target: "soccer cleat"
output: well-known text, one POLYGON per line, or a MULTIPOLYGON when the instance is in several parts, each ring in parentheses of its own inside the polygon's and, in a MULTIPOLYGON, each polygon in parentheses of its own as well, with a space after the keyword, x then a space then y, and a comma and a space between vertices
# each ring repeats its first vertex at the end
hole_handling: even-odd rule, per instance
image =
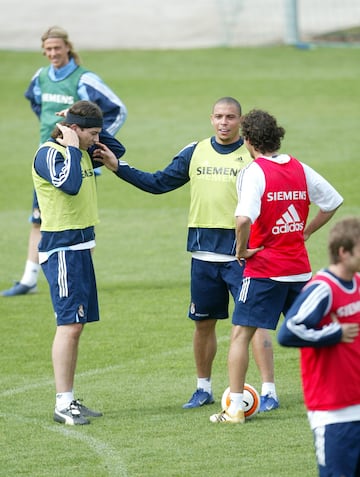
POLYGON ((54 421, 65 424, 70 425, 85 425, 90 424, 89 420, 81 414, 80 407, 76 401, 72 401, 67 408, 60 411, 55 406, 54 417, 54 421))
POLYGON ((221 423, 238 424, 242 424, 245 422, 245 418, 244 411, 242 410, 238 410, 236 414, 234 415, 229 414, 227 410, 223 410, 223 411, 217 414, 214 414, 210 416, 210 421, 213 423, 221 423))
POLYGON ((185 409, 197 408, 202 406, 205 405, 215 403, 212 393, 209 393, 200 388, 194 392, 189 401, 182 406, 185 409))
POLYGON ((85 417, 99 417, 103 416, 102 412, 92 410, 82 404, 80 400, 75 400, 74 402, 78 407, 82 416, 85 417))
POLYGON ((37 292, 37 286, 36 284, 32 286, 25 285, 19 282, 15 282, 15 284, 10 289, 2 291, 0 295, 8 297, 15 296, 28 294, 32 294, 37 292))
POLYGON ((259 412, 266 412, 274 410, 278 408, 279 406, 279 401, 267 394, 268 395, 260 396, 260 407, 259 412))

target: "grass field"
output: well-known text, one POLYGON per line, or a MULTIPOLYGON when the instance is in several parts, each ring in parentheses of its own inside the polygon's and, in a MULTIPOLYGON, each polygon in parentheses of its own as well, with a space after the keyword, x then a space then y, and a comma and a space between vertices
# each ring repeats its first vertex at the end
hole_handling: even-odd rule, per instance
MULTIPOLYGON (((55 325, 46 281, 41 275, 38 295, 0 299, 0 450, 0 476, 68 477, 214 477, 248 475, 255 477, 311 477, 317 475, 312 440, 303 403, 299 375, 297 350, 280 348, 274 339, 277 388, 282 405, 278 411, 257 417, 243 426, 216 426, 209 422, 209 415, 219 409, 221 394, 228 384, 226 364, 231 320, 218 324, 219 348, 212 375, 217 404, 193 411, 184 411, 181 406, 191 395, 196 384, 192 348, 193 324, 186 318, 189 298, 189 256, 185 250, 188 201, 188 187, 162 196, 150 196, 123 183, 106 170, 98 181, 101 222, 97 229, 97 248, 94 255, 102 317, 100 323, 87 327, 81 341, 76 385, 77 395, 91 407, 101 409, 105 416, 82 428, 65 427, 53 422, 54 390, 50 351, 55 325)), ((126 161, 140 168, 152 171, 164 167, 185 144, 212 134, 209 119, 212 105, 220 96, 231 95, 239 98, 245 112, 254 107, 261 107, 276 115, 287 131, 283 149, 314 167, 331 181, 346 199, 336 217, 359 213, 359 114, 360 72, 359 51, 355 49, 316 49, 307 51, 279 48, 176 51, 128 51, 82 52, 84 65, 100 74, 123 99, 129 110, 128 120, 118 136, 127 148, 126 161)), ((38 124, 23 95, 31 76, 45 60, 40 53, 4 52, 0 53, 1 72, 0 83, 2 158, 0 200, 0 271, 0 289, 4 289, 21 276, 26 256, 32 186, 30 171, 31 160, 38 143, 38 124)), ((314 271, 326 264, 326 227, 309 240, 308 247, 314 271)), ((259 389, 260 379, 252 361, 246 380, 259 389)))

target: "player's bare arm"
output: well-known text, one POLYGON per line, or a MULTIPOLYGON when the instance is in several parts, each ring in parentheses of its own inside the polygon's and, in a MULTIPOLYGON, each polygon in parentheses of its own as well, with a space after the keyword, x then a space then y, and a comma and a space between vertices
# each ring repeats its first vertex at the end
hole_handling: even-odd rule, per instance
POLYGON ((337 208, 331 211, 327 212, 319 210, 315 217, 312 219, 310 223, 306 225, 304 232, 304 237, 305 241, 315 232, 328 222, 333 216, 338 208, 337 206, 337 208))
POLYGON ((246 216, 237 216, 236 219, 236 244, 237 242, 236 251, 236 256, 240 264, 240 265, 244 265, 244 259, 250 258, 259 251, 265 247, 260 247, 252 249, 247 248, 250 233, 251 223, 251 219, 246 216))

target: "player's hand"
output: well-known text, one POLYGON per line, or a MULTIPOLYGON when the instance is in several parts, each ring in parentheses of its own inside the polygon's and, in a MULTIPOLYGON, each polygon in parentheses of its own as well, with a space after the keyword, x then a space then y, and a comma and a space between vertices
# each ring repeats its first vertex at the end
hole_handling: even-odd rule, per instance
POLYGON ((65 147, 70 146, 76 147, 79 148, 79 138, 77 134, 74 130, 69 127, 59 123, 56 124, 58 125, 56 125, 61 132, 62 133, 62 137, 60 137, 60 136, 56 138, 57 142, 58 142, 65 147))
POLYGON ((331 313, 331 318, 333 322, 339 324, 341 328, 342 332, 342 337, 340 342, 347 343, 352 343, 355 339, 359 333, 360 329, 360 325, 357 323, 340 323, 336 314, 335 313, 331 313))
POLYGON ((342 337, 341 342, 346 343, 351 343, 355 340, 359 333, 359 324, 357 323, 342 323, 341 325, 342 333, 342 337))
POLYGON ((245 260, 249 258, 250 258, 258 252, 264 249, 264 247, 262 246, 260 247, 259 247, 251 249, 237 250, 236 253, 236 257, 240 265, 243 266, 245 263, 244 258, 245 260))
POLYGON ((92 155, 95 160, 102 163, 103 164, 110 170, 115 172, 118 168, 118 160, 113 152, 105 145, 99 142, 96 143, 96 148, 93 153, 92 155))
POLYGON ((62 117, 64 117, 65 118, 69 110, 69 108, 65 108, 67 109, 64 109, 55 113, 55 115, 62 117))

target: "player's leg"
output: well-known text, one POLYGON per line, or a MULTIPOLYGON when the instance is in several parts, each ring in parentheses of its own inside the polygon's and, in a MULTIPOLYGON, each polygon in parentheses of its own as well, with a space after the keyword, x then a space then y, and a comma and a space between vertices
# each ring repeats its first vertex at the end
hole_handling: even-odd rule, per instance
POLYGON ((75 399, 74 392, 74 383, 80 337, 85 323, 99 320, 99 315, 95 277, 90 250, 82 250, 80 251, 62 251, 52 254, 42 266, 49 285, 54 310, 56 314, 57 326, 52 348, 52 361, 54 373, 56 393, 56 401, 54 415, 54 421, 74 425, 89 424, 87 417, 97 417, 102 414, 88 409, 75 399))
POLYGON ((278 283, 268 279, 256 279, 244 278, 242 284, 238 299, 236 301, 232 319, 233 327, 229 352, 228 365, 230 388, 230 404, 229 408, 221 412, 210 417, 211 422, 220 423, 242 423, 245 421, 243 407, 243 391, 249 359, 249 346, 257 328, 261 327, 267 329, 276 329, 279 318, 284 305, 285 298, 287 294, 287 288, 278 283), (263 310, 267 310, 266 316, 263 310))
POLYGON ((80 425, 89 424, 89 420, 82 416, 81 411, 74 398, 74 381, 80 336, 83 328, 83 324, 75 323, 66 325, 57 326, 52 348, 52 361, 54 374, 56 393, 56 403, 54 413, 54 420, 57 422, 72 425, 80 425))
POLYGON ((195 321, 195 328, 193 338, 193 349, 197 378, 197 385, 195 391, 187 403, 183 405, 183 409, 188 409, 200 407, 207 404, 212 404, 214 400, 212 392, 212 385, 211 378, 212 366, 217 350, 216 325, 217 320, 213 319, 205 319, 207 320, 195 321))
MULTIPOLYGON (((83 327, 83 324, 79 323, 75 323, 71 324, 58 326, 57 327, 52 347, 52 359, 54 372, 56 393, 71 393, 74 387, 74 382, 75 372, 78 354, 79 341, 83 327)), ((73 396, 67 404, 69 404, 74 398, 73 396)))
POLYGON ((24 273, 19 283, 21 283, 30 287, 35 287, 37 284, 40 268, 38 254, 38 248, 41 237, 40 224, 36 223, 32 223, 30 232, 29 236, 27 260, 25 268, 24 273))
MULTIPOLYGON (((252 347, 252 353, 260 374, 262 382, 261 397, 261 404, 260 411, 276 409, 279 405, 276 392, 274 370, 274 362, 272 340, 269 331, 263 328, 258 328, 255 333, 251 341, 252 347)), ((228 264, 228 272, 225 278, 228 284, 231 293, 235 301, 238 299, 241 286, 244 267, 240 266, 237 260, 228 264)))
MULTIPOLYGON (((207 320, 197 321, 195 323, 195 327, 193 339, 193 349, 198 379, 210 381, 212 368, 212 364, 216 355, 217 349, 216 326, 217 319, 208 319, 207 320)), ((206 386, 204 382, 202 388, 208 392, 212 389, 206 386)))
POLYGON ((274 359, 271 335, 270 334, 269 330, 262 328, 258 328, 252 339, 252 352, 262 380, 260 412, 270 411, 279 408, 279 402, 276 390, 274 371, 274 359))
POLYGON ((40 212, 35 192, 34 191, 32 214, 30 218, 31 226, 28 242, 27 258, 23 274, 19 282, 16 282, 10 289, 2 291, 1 295, 9 297, 18 295, 31 294, 36 292, 38 277, 40 271, 40 267, 38 257, 38 247, 41 237, 40 227, 41 221, 40 212))
POLYGON ((234 325, 232 329, 230 346, 228 356, 228 368, 230 387, 230 404, 227 409, 223 409, 220 413, 214 414, 210 416, 210 421, 214 423, 224 423, 239 424, 245 422, 243 400, 244 384, 249 362, 249 348, 251 340, 256 330, 254 327, 234 325))
POLYGON ((191 303, 189 311, 189 317, 195 322, 195 329, 193 337, 193 347, 195 363, 197 375, 197 388, 187 403, 183 405, 184 410, 199 407, 206 404, 212 404, 214 401, 212 390, 212 383, 211 379, 212 365, 216 355, 217 349, 216 327, 217 319, 228 318, 228 292, 226 286, 223 281, 219 269, 219 264, 196 259, 192 259, 191 272, 191 303))

